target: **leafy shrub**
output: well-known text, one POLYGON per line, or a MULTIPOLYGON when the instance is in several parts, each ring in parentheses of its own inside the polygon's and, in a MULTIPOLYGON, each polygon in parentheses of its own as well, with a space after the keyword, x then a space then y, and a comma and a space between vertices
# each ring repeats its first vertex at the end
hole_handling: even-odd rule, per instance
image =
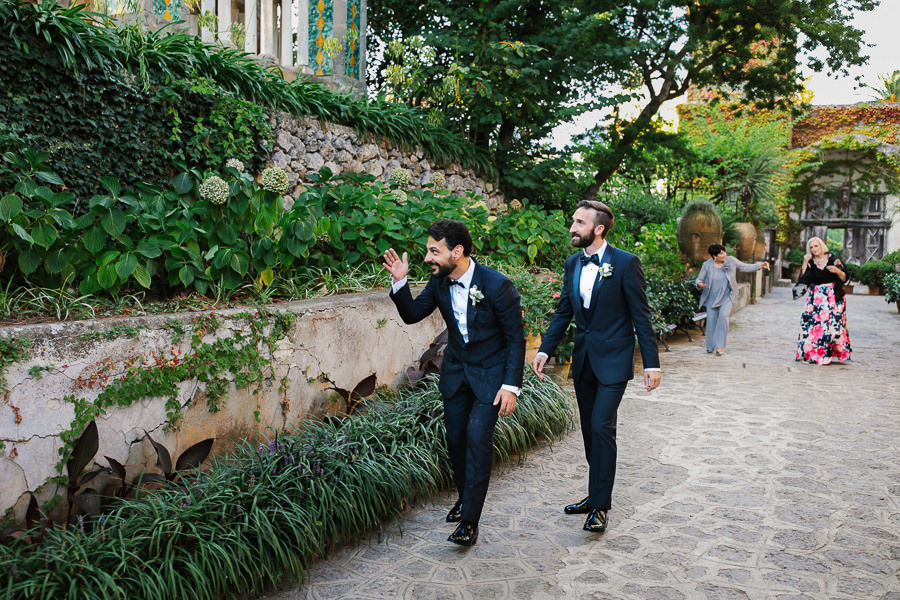
POLYGON ((889 302, 896 302, 900 301, 900 273, 894 272, 895 273, 890 273, 884 276, 883 281, 885 301, 889 302))
POLYGON ((523 314, 523 321, 526 337, 542 335, 546 330, 553 312, 558 304, 559 292, 562 282, 551 272, 537 274, 527 269, 511 267, 500 268, 510 278, 520 295, 523 314))
POLYGON ((647 296, 654 328, 657 333, 665 333, 667 325, 682 325, 690 322, 699 299, 699 292, 691 280, 675 281, 650 273, 647 277, 647 296))
POLYGON ((786 253, 785 258, 788 262, 792 268, 798 268, 802 266, 803 261, 805 254, 804 250, 797 248, 792 248, 786 253))
MULTIPOLYGON (((14 192, 0 198, 0 229, 6 231, 0 249, 17 268, 8 267, 19 282, 38 281, 49 287, 76 286, 82 294, 119 293, 131 289, 149 289, 155 297, 169 297, 180 290, 195 290, 204 295, 215 289, 234 290, 244 284, 266 289, 276 277, 288 281, 302 268, 350 270, 365 263, 379 263, 386 248, 418 253, 430 222, 442 218, 464 219, 470 226, 478 253, 498 255, 515 264, 561 264, 564 250, 562 216, 531 209, 494 217, 471 197, 462 198, 425 190, 410 191, 410 200, 404 204, 370 176, 349 174, 336 179, 324 168, 288 210, 284 208, 278 185, 271 192, 259 186, 250 175, 228 167, 224 178, 195 170, 175 177, 170 190, 142 184, 128 192, 114 179, 103 177, 100 181, 107 194, 93 196, 77 214, 78 203, 71 191, 55 192, 42 181, 57 177, 41 165, 45 154, 29 154, 31 176, 14 183, 14 192)), ((414 275, 423 276, 426 272, 421 262, 413 260, 414 275)), ((12 183, 21 170, 11 175, 0 170, 0 177, 12 183)))
POLYGON ((613 231, 620 235, 627 233, 633 242, 639 238, 645 226, 675 222, 681 211, 677 204, 664 197, 649 193, 635 186, 629 186, 613 194, 607 201, 616 216, 616 223, 613 231))
POLYGON ((686 266, 681 260, 677 239, 677 223, 673 220, 666 223, 645 225, 634 244, 633 251, 640 257, 643 269, 647 273, 675 280, 681 280, 685 274, 686 266))
MULTIPOLYGON (((355 538, 375 527, 386 517, 399 513, 410 500, 431 494, 450 483, 450 468, 443 441, 442 403, 434 378, 425 388, 403 392, 358 416, 336 421, 308 423, 298 435, 280 436, 257 447, 247 446, 194 477, 184 477, 159 490, 143 493, 133 500, 122 500, 117 510, 71 527, 47 529, 40 544, 29 545, 26 537, 0 546, 0 587, 9 599, 45 600, 61 598, 213 598, 260 593, 287 578, 302 575, 310 561, 325 554, 335 544, 355 538)), ((498 422, 494 439, 495 456, 502 461, 532 445, 539 436, 553 438, 572 427, 573 417, 567 394, 550 381, 528 375, 515 414, 498 422)))
POLYGON ((870 287, 877 287, 882 285, 883 278, 888 274, 894 271, 893 266, 888 260, 874 260, 860 265, 853 265, 850 269, 849 273, 852 279, 870 287))
POLYGON ((487 237, 484 241, 481 251, 501 258, 510 265, 524 265, 533 264, 549 267, 558 267, 573 250, 569 242, 568 229, 568 216, 561 210, 548 211, 538 207, 526 206, 518 210, 488 220, 485 233, 487 237))

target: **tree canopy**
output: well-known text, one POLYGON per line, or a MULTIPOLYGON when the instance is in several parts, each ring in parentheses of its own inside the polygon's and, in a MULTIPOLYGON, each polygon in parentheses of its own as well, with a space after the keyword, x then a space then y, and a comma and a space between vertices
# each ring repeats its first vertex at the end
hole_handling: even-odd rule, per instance
POLYGON ((589 40, 592 23, 585 23, 567 2, 505 0, 500 2, 427 0, 415 3, 393 0, 374 0, 369 3, 369 29, 373 57, 370 78, 379 89, 387 89, 397 99, 431 110, 434 117, 466 134, 477 145, 494 150, 501 175, 510 150, 524 151, 549 133, 555 125, 599 104, 599 100, 585 99, 584 86, 597 87, 601 82, 613 80, 588 52, 575 51, 589 40))
POLYGON ((492 148, 502 177, 510 150, 535 153, 538 144, 554 126, 585 110, 619 103, 625 93, 640 101, 638 116, 615 124, 617 132, 582 195, 592 198, 623 161, 644 130, 653 127, 653 120, 663 103, 686 95, 690 89, 723 88, 765 108, 786 104, 804 87, 800 68, 846 75, 849 67, 864 64, 862 33, 850 23, 854 12, 873 10, 879 0, 501 0, 424 1, 370 0, 369 7, 371 46, 376 57, 372 62, 376 86, 386 81, 386 61, 376 60, 390 40, 421 36, 420 51, 414 53, 421 84, 397 94, 401 100, 438 110, 438 116, 457 126, 479 145, 492 148))

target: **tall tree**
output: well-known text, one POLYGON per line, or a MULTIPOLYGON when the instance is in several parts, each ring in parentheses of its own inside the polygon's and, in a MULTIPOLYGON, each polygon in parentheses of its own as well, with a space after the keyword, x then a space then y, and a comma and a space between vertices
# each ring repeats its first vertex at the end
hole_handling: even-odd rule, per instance
POLYGON ((495 151, 497 169, 502 178, 512 152, 527 154, 556 125, 603 102, 585 91, 615 80, 583 47, 593 37, 594 22, 582 20, 566 1, 556 0, 419 0, 370 0, 368 7, 371 56, 369 79, 378 90, 388 88, 398 99, 427 108, 448 125, 465 133, 475 144, 495 151), (405 51, 397 49, 397 40, 406 40, 405 51))
POLYGON ((879 0, 585 0, 574 4, 585 15, 589 14, 605 24, 591 54, 619 75, 622 82, 639 81, 644 93, 642 108, 637 118, 621 125, 619 138, 595 173, 593 181, 585 192, 585 197, 594 197, 600 187, 616 170, 642 131, 652 126, 652 120, 664 102, 682 97, 692 88, 723 88, 742 93, 746 99, 765 107, 784 105, 803 89, 803 77, 798 68, 805 64, 811 70, 848 75, 847 66, 864 64, 868 59, 861 54, 862 32, 850 25, 854 12, 873 10, 879 0), (821 48, 827 57, 824 61, 812 53, 821 48))
MULTIPOLYGON (((595 197, 600 186, 613 174, 665 102, 684 96, 691 89, 724 87, 764 107, 782 104, 802 90, 803 78, 798 68, 848 75, 848 67, 865 64, 867 58, 861 54, 862 33, 850 24, 854 12, 873 10, 877 0, 456 0, 369 0, 371 45, 375 57, 391 38, 421 35, 425 46, 433 49, 418 92, 404 99, 432 107, 443 107, 445 116, 465 131, 475 143, 494 148, 501 176, 507 154, 514 149, 528 151, 557 124, 577 112, 621 99, 624 92, 642 100, 638 117, 617 124, 618 135, 584 191, 584 197, 595 197), (454 94, 455 107, 443 94, 455 81, 469 84, 469 94, 454 94)), ((375 60, 375 82, 384 77, 375 60)))

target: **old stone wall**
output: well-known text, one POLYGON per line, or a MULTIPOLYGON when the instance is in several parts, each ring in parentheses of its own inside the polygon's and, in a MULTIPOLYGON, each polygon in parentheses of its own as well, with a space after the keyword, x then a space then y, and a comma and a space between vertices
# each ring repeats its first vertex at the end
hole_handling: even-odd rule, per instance
POLYGON ((316 172, 325 165, 335 174, 349 172, 370 174, 384 183, 395 169, 404 168, 410 172, 410 186, 416 188, 431 184, 448 190, 455 195, 463 196, 471 192, 481 197, 490 209, 503 202, 503 197, 493 182, 486 181, 475 172, 456 163, 437 165, 420 149, 409 151, 401 149, 385 139, 361 139, 352 128, 323 122, 313 117, 295 117, 287 113, 282 113, 275 118, 276 135, 271 163, 286 170, 289 175, 293 197, 298 195, 308 174, 316 172))
MULTIPOLYGON (((271 361, 259 385, 235 386, 239 373, 222 374, 230 383, 215 412, 210 411, 207 385, 193 377, 177 383, 175 397, 185 416, 175 429, 168 426, 166 397, 139 397, 127 406, 112 406, 96 419, 100 441, 97 462, 106 467, 105 455, 127 465, 130 475, 155 466, 156 455, 144 431, 168 448, 174 460, 188 446, 215 436, 214 452, 224 452, 236 441, 298 425, 306 417, 340 413, 345 406, 328 386, 350 389, 374 372, 378 385, 396 385, 406 380, 405 374, 444 326, 438 313, 414 326, 403 325, 385 291, 285 303, 271 309, 296 315, 287 333, 270 347, 264 342, 255 343, 260 355, 271 361)), ((160 316, 0 327, 0 338, 29 339, 28 359, 8 365, 2 372, 8 392, 0 398, 0 514, 12 507, 16 519, 23 518, 29 491, 37 491, 42 502, 61 492, 50 480, 61 473, 56 468, 64 442, 60 435, 73 429, 73 422, 84 406, 136 370, 151 370, 182 363, 204 343, 208 348, 218 340, 254 340, 252 333, 266 320, 246 309, 232 309, 208 313, 181 313, 160 316)), ((270 326, 261 328, 264 336, 272 330, 270 326)))

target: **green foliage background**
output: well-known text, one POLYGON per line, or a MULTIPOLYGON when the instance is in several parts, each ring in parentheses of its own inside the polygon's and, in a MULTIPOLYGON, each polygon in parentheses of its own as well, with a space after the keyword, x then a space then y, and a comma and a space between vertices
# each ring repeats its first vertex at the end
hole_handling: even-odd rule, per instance
POLYGON ((184 168, 221 168, 225 158, 241 158, 254 174, 265 161, 271 132, 270 115, 276 111, 313 116, 354 127, 362 136, 381 135, 408 149, 420 147, 437 163, 459 162, 488 174, 493 170, 485 152, 466 142, 463 137, 428 121, 423 111, 377 99, 370 101, 327 90, 302 78, 288 82, 277 67, 266 67, 243 52, 205 44, 200 38, 165 28, 155 31, 107 22, 101 15, 88 14, 80 3, 64 9, 53 0, 36 4, 14 0, 0 0, 0 54, 0 151, 30 149, 50 153, 46 163, 64 179, 80 199, 100 190, 100 177, 112 177, 127 187, 141 181, 159 185, 184 168))

